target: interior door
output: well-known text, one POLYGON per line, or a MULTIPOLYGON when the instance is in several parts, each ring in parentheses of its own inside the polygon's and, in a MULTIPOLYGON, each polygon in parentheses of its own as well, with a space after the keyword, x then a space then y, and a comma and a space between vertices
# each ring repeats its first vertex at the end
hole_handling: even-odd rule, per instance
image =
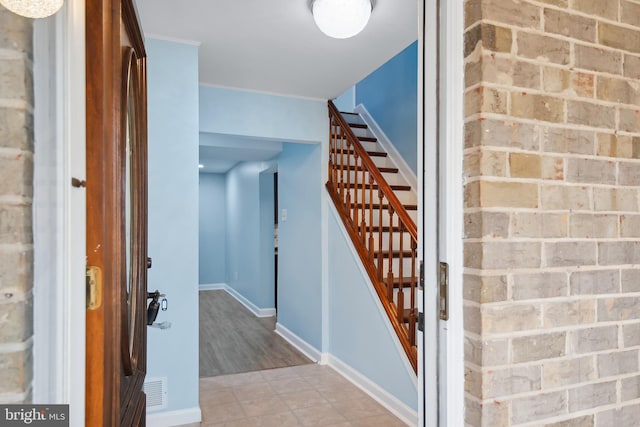
POLYGON ((146 66, 143 39, 132 0, 87 0, 86 5, 86 94, 87 100, 86 183, 74 183, 87 186, 87 234, 86 391, 85 426, 145 426, 145 395, 142 389, 146 371, 147 226, 147 173, 146 66))

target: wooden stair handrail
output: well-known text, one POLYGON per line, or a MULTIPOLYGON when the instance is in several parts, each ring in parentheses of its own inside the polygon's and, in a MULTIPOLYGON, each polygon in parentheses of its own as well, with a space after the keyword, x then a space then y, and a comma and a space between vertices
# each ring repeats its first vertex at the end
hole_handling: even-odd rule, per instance
MULTIPOLYGON (((417 374, 417 301, 415 297, 417 290, 417 227, 407 211, 410 205, 402 205, 393 189, 408 191, 411 187, 390 185, 381 173, 385 168, 377 166, 359 140, 375 142, 375 138, 366 137, 358 138, 331 100, 328 104, 331 131, 330 138, 329 177, 326 187, 368 275, 392 326, 414 370, 417 374), (403 240, 407 233, 411 249, 406 249, 403 240), (390 223, 385 226, 382 216, 383 212, 387 213, 390 223), (403 260, 410 260, 412 265, 403 271, 403 260), (391 235, 399 231, 399 241, 395 244, 391 235), (383 231, 388 240, 383 248, 383 231), (409 292, 409 299, 405 301, 405 287, 409 292), (373 199, 374 187, 378 197, 377 201, 373 199), (352 172, 355 174, 352 183, 349 176, 352 172), (391 266, 395 259, 398 263, 396 268, 391 266), (368 183, 365 183, 365 173, 369 175, 368 183), (340 173, 340 180, 336 180, 336 173, 340 173), (385 271, 383 271, 384 262, 388 263, 385 271), (378 213, 378 217, 374 221, 374 212, 378 213), (345 182, 343 172, 348 174, 345 182), (377 246, 373 244, 377 237, 377 246), (368 189, 368 200, 365 195, 368 189), (358 176, 363 180, 359 183, 358 176), (394 218, 398 221, 394 225, 394 218), (338 142, 341 148, 337 149, 338 142)), ((397 173, 397 168, 387 168, 397 173)))
POLYGON ((330 99, 328 102, 329 109, 333 116, 338 122, 341 129, 346 135, 348 140, 352 144, 357 155, 361 158, 363 163, 366 167, 367 172, 371 174, 378 183, 378 191, 382 192, 397 215, 413 239, 417 240, 417 229, 416 225, 399 200, 362 145, 340 113, 332 101, 330 99))

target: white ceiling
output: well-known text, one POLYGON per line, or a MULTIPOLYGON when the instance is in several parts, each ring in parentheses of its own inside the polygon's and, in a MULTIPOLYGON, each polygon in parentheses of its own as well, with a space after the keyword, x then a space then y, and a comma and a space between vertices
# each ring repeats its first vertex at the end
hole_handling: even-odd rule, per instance
MULTIPOLYGON (((199 44, 199 82, 204 84, 277 94, 325 100, 335 98, 401 51, 417 38, 417 0, 375 0, 370 20, 364 31, 352 38, 343 40, 332 39, 320 32, 315 25, 310 9, 311 0, 136 0, 144 36, 199 44)), ((251 160, 263 161, 274 157, 281 150, 262 140, 232 139, 201 134, 200 151, 200 163, 204 165, 203 172, 224 173, 240 161, 251 160), (229 142, 237 144, 232 147, 229 142)))

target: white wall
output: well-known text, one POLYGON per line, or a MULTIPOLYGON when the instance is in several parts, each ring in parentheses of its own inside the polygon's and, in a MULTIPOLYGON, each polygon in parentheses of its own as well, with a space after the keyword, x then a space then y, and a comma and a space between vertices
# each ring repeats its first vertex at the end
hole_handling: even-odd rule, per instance
MULTIPOLYGON (((189 410, 199 418, 198 386, 198 138, 198 50, 196 46, 151 39, 147 39, 148 67, 148 120, 149 132, 148 155, 149 177, 149 256, 153 258, 153 267, 149 270, 148 289, 167 293, 169 311, 159 313, 157 321, 169 321, 172 325, 170 329, 148 328, 148 377, 168 377, 168 411, 189 410)), ((199 419, 185 419, 185 423, 199 421, 199 419)))

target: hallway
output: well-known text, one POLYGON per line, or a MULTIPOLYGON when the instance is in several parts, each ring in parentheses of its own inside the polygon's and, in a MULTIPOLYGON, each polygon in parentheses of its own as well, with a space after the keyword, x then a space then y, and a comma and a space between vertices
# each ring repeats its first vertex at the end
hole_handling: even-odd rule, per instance
POLYGON ((373 426, 393 427, 406 425, 359 389, 328 366, 321 366, 313 363, 274 332, 276 317, 258 318, 224 290, 199 291, 200 321, 200 370, 199 393, 203 427, 304 426, 373 426))
POLYGON ((200 378, 300 365, 312 363, 311 361, 274 332, 276 317, 257 317, 224 290, 208 290, 199 292, 199 306, 200 326, 199 330, 200 356, 200 378))

